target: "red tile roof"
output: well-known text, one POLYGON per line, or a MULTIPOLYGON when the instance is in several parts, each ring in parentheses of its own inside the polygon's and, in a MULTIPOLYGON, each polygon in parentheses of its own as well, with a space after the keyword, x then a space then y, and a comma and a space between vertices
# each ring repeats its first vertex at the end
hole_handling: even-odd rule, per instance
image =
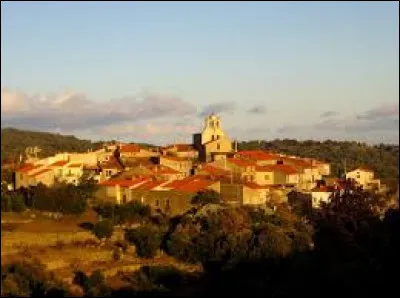
POLYGON ((109 160, 104 163, 101 164, 101 167, 107 169, 122 169, 121 165, 118 162, 114 156, 111 156, 109 160))
POLYGON ((161 158, 167 159, 175 161, 188 161, 190 160, 186 158, 173 156, 168 155, 166 156, 161 156, 161 158))
POLYGON ((189 144, 173 144, 168 146, 164 149, 174 149, 174 147, 177 151, 178 152, 185 152, 196 151, 193 145, 189 144))
POLYGON ((311 161, 309 161, 302 159, 298 158, 284 157, 286 158, 282 158, 283 162, 285 163, 289 162, 288 163, 294 164, 293 165, 298 167, 310 169, 311 168, 315 168, 317 167, 313 165, 311 161))
POLYGON ((245 160, 234 158, 228 158, 227 161, 236 165, 240 167, 256 166, 254 165, 257 165, 253 162, 252 162, 245 160))
POLYGON ((153 181, 149 181, 142 184, 138 186, 133 188, 135 190, 151 190, 160 185, 166 182, 167 181, 154 180, 153 181))
POLYGON ((161 165, 157 165, 149 168, 155 175, 160 174, 158 175, 165 174, 179 174, 180 172, 167 166, 161 165))
POLYGON ((46 168, 44 169, 43 169, 35 173, 30 175, 30 176, 35 177, 39 176, 47 172, 52 171, 51 169, 46 168))
POLYGON ((139 146, 136 144, 125 144, 127 145, 122 145, 120 149, 120 152, 123 153, 140 152, 140 146, 139 146))
POLYGON ((281 172, 287 174, 287 175, 299 173, 299 170, 294 166, 286 164, 274 164, 276 165, 272 165, 258 166, 256 167, 256 171, 261 172, 281 172))
POLYGON ((16 171, 23 173, 25 173, 40 167, 42 166, 40 165, 26 164, 24 165, 16 171))
POLYGON ((55 162, 49 165, 49 166, 60 167, 61 167, 67 164, 69 162, 67 161, 58 161, 56 162, 55 162))
POLYGON ((211 185, 216 183, 215 181, 205 180, 204 180, 198 179, 200 180, 195 180, 189 181, 189 182, 182 185, 177 185, 179 186, 174 187, 175 190, 184 192, 195 193, 197 192, 205 189, 211 185))
POLYGON ((207 172, 207 173, 215 175, 220 176, 230 175, 230 171, 226 170, 210 165, 206 164, 207 165, 203 165, 199 170, 201 172, 207 172))

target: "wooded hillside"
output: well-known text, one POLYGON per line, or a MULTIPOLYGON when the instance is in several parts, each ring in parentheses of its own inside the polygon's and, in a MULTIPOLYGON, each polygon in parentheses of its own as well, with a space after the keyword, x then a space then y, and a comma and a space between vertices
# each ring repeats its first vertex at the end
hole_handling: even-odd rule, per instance
POLYGON ((238 144, 239 150, 264 149, 269 151, 276 152, 303 157, 311 157, 331 163, 332 174, 339 177, 346 167, 348 170, 361 165, 366 166, 374 170, 377 174, 379 178, 387 178, 398 179, 399 175, 399 145, 388 145, 382 144, 373 146, 362 143, 351 141, 337 141, 327 140, 322 142, 309 140, 305 141, 299 141, 291 139, 283 139, 285 140, 262 141, 256 141, 242 142, 238 144))
POLYGON ((85 152, 89 149, 99 148, 101 143, 93 143, 88 140, 81 140, 73 136, 63 135, 51 133, 20 130, 12 128, 5 128, 1 130, 1 158, 2 162, 7 159, 18 159, 20 154, 25 155, 25 150, 27 147, 38 146, 42 151, 37 155, 40 157, 45 157, 53 155, 59 152, 63 152, 67 151, 74 152, 85 152))

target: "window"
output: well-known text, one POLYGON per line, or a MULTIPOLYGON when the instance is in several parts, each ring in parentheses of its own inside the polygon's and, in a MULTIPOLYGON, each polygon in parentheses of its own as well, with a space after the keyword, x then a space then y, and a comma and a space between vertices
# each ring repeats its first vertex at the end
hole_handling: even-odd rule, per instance
POLYGON ((125 193, 123 196, 122 202, 123 200, 124 205, 127 201, 127 199, 125 193))
POLYGON ((158 207, 159 207, 159 200, 156 200, 155 202, 155 206, 158 207))
POLYGON ((218 136, 217 134, 217 140, 221 139, 220 138, 219 134, 218 136))
POLYGON ((360 173, 357 173, 356 177, 359 179, 360 179, 360 173))
POLYGON ((220 150, 220 144, 217 144, 217 150, 220 150))
POLYGON ((215 136, 213 134, 212 136, 212 140, 215 140, 215 136))
POLYGON ((170 207, 170 200, 168 199, 166 199, 165 204, 167 209, 171 208, 170 207))
POLYGON ((265 175, 265 180, 269 180, 270 178, 270 176, 269 175, 265 175))

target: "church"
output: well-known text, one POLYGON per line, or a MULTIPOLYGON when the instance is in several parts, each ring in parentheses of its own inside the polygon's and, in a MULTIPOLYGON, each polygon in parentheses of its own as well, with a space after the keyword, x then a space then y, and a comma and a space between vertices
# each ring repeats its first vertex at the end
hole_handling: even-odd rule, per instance
POLYGON ((193 135, 193 143, 194 147, 199 153, 199 160, 203 162, 215 161, 217 160, 224 159, 228 156, 233 155, 234 151, 233 150, 232 142, 222 129, 220 117, 214 114, 211 114, 205 118, 205 126, 202 132, 193 135))

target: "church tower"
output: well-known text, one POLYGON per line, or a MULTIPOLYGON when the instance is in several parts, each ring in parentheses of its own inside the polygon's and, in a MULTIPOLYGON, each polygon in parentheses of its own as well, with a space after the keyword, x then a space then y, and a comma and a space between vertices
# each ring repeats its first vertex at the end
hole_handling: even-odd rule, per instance
POLYGON ((211 114, 205 118, 205 126, 201 135, 201 143, 203 144, 207 143, 211 141, 218 140, 225 138, 226 136, 223 130, 222 130, 220 117, 214 114, 211 114))

